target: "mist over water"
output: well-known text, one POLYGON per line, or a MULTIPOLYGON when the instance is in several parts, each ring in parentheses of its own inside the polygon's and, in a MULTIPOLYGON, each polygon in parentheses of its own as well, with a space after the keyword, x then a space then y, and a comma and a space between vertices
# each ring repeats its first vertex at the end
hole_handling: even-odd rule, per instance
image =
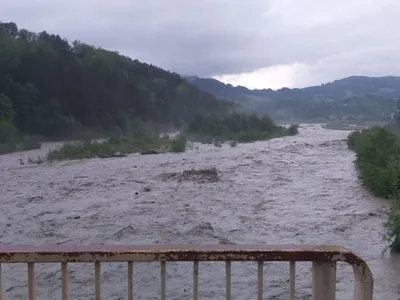
MULTIPOLYGON (((97 159, 50 163, 40 165, 20 164, 19 160, 46 154, 51 144, 44 144, 43 149, 0 156, 0 188, 2 203, 0 211, 0 244, 188 244, 194 243, 279 244, 287 243, 310 244, 336 244, 346 246, 367 260, 375 279, 375 299, 399 299, 400 258, 383 251, 386 245, 382 241, 384 216, 379 213, 389 202, 372 196, 362 188, 353 165, 355 154, 347 149, 346 140, 349 131, 336 131, 324 129, 319 125, 304 125, 298 135, 249 144, 240 144, 234 148, 224 144, 222 148, 206 145, 199 145, 181 154, 170 153, 150 156, 131 155, 123 158, 97 159), (217 168, 218 176, 182 174, 186 169, 217 168)), ((192 263, 167 263, 167 299, 192 299, 192 263)), ((225 271, 223 263, 200 263, 200 275, 199 290, 201 299, 225 299, 225 271)), ((159 299, 160 283, 160 264, 137 263, 134 268, 135 299, 159 299)), ((252 263, 232 263, 232 299, 254 299, 257 291, 257 265, 252 263)), ((103 299, 127 299, 127 264, 102 263, 103 299)), ((265 263, 264 288, 265 299, 288 299, 289 263, 265 263)), ((90 264, 70 264, 70 280, 69 287, 71 299, 94 299, 94 267, 90 264)), ((39 264, 36 269, 39 300, 61 299, 60 266, 55 264, 39 264)), ((5 299, 27 299, 27 267, 23 265, 3 265, 3 287, 5 299)), ((337 299, 353 299, 353 277, 352 268, 340 264, 338 268, 337 299)), ((299 263, 297 268, 296 295, 299 299, 309 299, 311 290, 311 264, 299 263)))

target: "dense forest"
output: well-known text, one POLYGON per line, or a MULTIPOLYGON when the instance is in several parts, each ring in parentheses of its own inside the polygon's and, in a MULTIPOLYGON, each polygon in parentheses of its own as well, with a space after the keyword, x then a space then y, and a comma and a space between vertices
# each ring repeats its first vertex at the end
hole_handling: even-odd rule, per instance
POLYGON ((272 118, 278 121, 315 122, 347 121, 357 123, 374 121, 387 122, 392 118, 396 108, 397 100, 400 96, 400 77, 391 76, 374 78, 375 77, 353 76, 318 86, 303 88, 283 88, 275 91, 271 89, 251 90, 242 86, 235 87, 229 84, 225 84, 212 78, 186 77, 188 82, 204 91, 211 93, 218 97, 234 100, 247 109, 268 113, 272 118))
POLYGON ((234 109, 235 105, 231 102, 217 100, 214 96, 188 84, 179 75, 119 54, 76 41, 70 43, 58 35, 45 32, 34 33, 24 29, 19 29, 15 23, 0 23, 0 144, 11 137, 17 131, 20 135, 41 136, 50 139, 62 139, 83 131, 100 132, 105 133, 119 131, 123 132, 134 130, 142 124, 153 124, 153 126, 178 128, 189 122, 198 114, 213 116, 218 116, 234 109))

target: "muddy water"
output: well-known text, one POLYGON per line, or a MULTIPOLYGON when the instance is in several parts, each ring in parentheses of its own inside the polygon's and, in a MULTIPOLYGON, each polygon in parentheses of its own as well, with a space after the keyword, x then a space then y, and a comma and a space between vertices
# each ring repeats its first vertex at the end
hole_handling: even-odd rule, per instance
MULTIPOLYGON (((0 156, 0 189, 2 202, 0 208, 0 244, 133 244, 206 243, 283 243, 338 244, 346 246, 355 251, 368 261, 375 278, 375 298, 388 300, 400 298, 397 288, 400 283, 400 258, 381 253, 385 246, 382 242, 383 218, 378 212, 387 202, 373 197, 362 189, 353 166, 354 154, 346 149, 345 138, 349 132, 327 130, 318 125, 306 125, 297 136, 250 144, 239 145, 235 148, 225 145, 221 148, 203 145, 181 154, 169 154, 154 156, 131 156, 124 158, 98 159, 37 165, 19 164, 18 159, 44 155, 50 146, 46 144, 42 150, 0 156), (169 173, 204 167, 216 167, 220 181, 202 180, 165 175, 169 173)), ((192 299, 192 265, 188 263, 167 264, 167 299, 192 299)), ((222 263, 210 264, 200 264, 200 299, 223 299, 225 272, 222 263)), ((250 263, 234 263, 232 267, 232 287, 233 299, 254 299, 256 294, 256 266, 250 263)), ((134 269, 136 299, 158 299, 160 286, 158 264, 137 264, 134 269)), ((264 299, 288 299, 288 263, 267 263, 265 269, 264 299)), ((126 265, 109 263, 102 266, 103 294, 105 299, 127 299, 126 265)), ((93 266, 89 264, 77 264, 70 267, 70 299, 93 299, 94 285, 93 266)), ((44 265, 37 266, 38 299, 60 299, 60 269, 58 265, 44 265)), ((26 267, 19 265, 3 266, 5 299, 27 299, 26 267)), ((310 265, 301 263, 297 269, 296 291, 298 299, 309 299, 311 290, 310 265)), ((338 270, 338 288, 337 299, 352 299, 353 288, 351 267, 340 266, 338 270)))

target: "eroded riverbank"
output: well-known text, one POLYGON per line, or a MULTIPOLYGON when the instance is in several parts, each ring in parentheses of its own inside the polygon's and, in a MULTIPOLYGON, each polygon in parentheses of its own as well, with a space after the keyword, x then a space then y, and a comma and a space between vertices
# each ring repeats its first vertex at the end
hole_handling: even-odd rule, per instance
MULTIPOLYGON (((354 153, 347 149, 345 139, 349 132, 322 129, 320 125, 308 125, 301 129, 299 135, 250 144, 241 144, 234 148, 226 144, 221 148, 203 145, 181 154, 165 154, 153 156, 132 155, 124 158, 96 159, 37 165, 20 165, 18 159, 45 155, 48 149, 0 156, 0 173, 2 201, 0 220, 2 229, 0 242, 4 244, 46 244, 50 243, 87 244, 252 243, 324 243, 344 245, 355 251, 368 261, 375 278, 375 299, 398 299, 397 287, 400 280, 400 259, 381 252, 385 246, 381 239, 383 218, 378 213, 387 202, 370 196, 361 186, 353 166, 354 153), (217 167, 219 180, 212 181, 184 180, 166 175, 196 168, 208 168, 217 167)), ((167 298, 172 299, 191 299, 191 264, 174 264, 168 267, 167 298)), ((223 299, 225 270, 221 264, 207 264, 200 271, 200 294, 203 299, 223 299)), ((288 264, 272 263, 265 268, 265 294, 267 299, 287 299, 288 264)), ((234 299, 253 299, 256 292, 256 269, 253 265, 234 264, 232 283, 234 299)), ((126 299, 126 265, 106 264, 103 269, 104 299, 126 299)), ((149 268, 144 264, 135 268, 135 286, 138 299, 158 299, 159 271, 155 265, 149 268)), ((60 278, 59 265, 38 266, 38 299, 58 299, 60 294, 60 278)), ((70 287, 72 299, 88 299, 93 295, 94 285, 92 267, 85 268, 77 265, 70 269, 71 282, 70 287)), ((22 266, 5 267, 4 280, 5 299, 27 299, 26 275, 22 266)), ((353 291, 351 268, 338 268, 338 299, 351 299, 353 291)), ((311 287, 309 264, 301 264, 298 269, 297 294, 300 299, 308 299, 311 287)))

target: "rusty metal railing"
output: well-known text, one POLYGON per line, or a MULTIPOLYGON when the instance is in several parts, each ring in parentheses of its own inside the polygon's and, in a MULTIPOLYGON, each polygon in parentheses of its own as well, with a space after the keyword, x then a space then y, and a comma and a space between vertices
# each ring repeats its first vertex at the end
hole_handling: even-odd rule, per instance
POLYGON ((1 265, 7 263, 26 263, 28 267, 28 288, 29 300, 36 300, 35 263, 61 263, 61 273, 62 300, 68 300, 68 263, 85 262, 95 263, 95 300, 101 300, 101 262, 126 262, 128 266, 127 282, 128 294, 128 300, 133 300, 133 262, 161 262, 161 299, 166 300, 166 281, 167 262, 183 262, 193 261, 193 299, 198 300, 199 282, 199 262, 210 261, 221 261, 226 262, 226 299, 231 300, 231 263, 235 261, 253 261, 258 263, 257 300, 263 300, 263 263, 269 261, 288 261, 290 270, 289 287, 290 300, 295 300, 295 272, 296 262, 308 261, 313 263, 312 274, 312 300, 335 300, 336 286, 336 262, 346 262, 352 266, 355 274, 355 281, 354 300, 372 300, 373 288, 373 279, 370 269, 364 260, 345 248, 339 246, 287 245, 162 245, 140 246, 75 246, 55 245, 51 246, 0 246, 0 300, 3 299, 1 275, 1 265))

